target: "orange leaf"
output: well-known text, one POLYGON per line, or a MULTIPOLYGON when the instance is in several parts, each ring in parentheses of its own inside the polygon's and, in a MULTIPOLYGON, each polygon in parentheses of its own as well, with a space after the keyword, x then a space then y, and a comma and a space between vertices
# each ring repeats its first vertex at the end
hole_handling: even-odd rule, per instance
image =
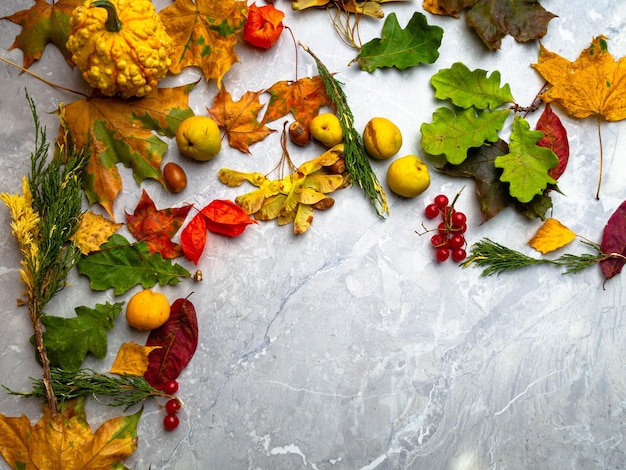
POLYGON ((253 218, 252 220, 243 209, 233 202, 228 200, 215 200, 202 209, 201 213, 206 219, 206 226, 211 232, 218 233, 228 236, 233 237, 240 235, 249 224, 258 223, 253 218))
POLYGON ((606 37, 600 36, 594 38, 589 48, 583 50, 575 62, 571 62, 555 53, 549 51, 542 45, 540 50, 538 63, 531 65, 552 85, 540 97, 547 102, 556 102, 564 108, 568 113, 577 118, 585 118, 591 115, 599 115, 610 121, 618 121, 626 118, 626 56, 616 61, 608 51, 606 37))
POLYGON ((268 106, 263 118, 262 122, 267 123, 278 119, 291 113, 297 121, 301 122, 308 127, 312 119, 318 114, 320 109, 325 106, 332 107, 332 102, 326 92, 324 84, 319 76, 315 76, 311 78, 302 78, 297 81, 281 81, 276 83, 267 91, 271 96, 268 106))
POLYGON ((178 0, 171 5, 158 12, 167 32, 175 43, 175 50, 172 56, 172 64, 169 71, 177 75, 187 66, 196 66, 201 69, 206 80, 215 79, 219 89, 223 77, 232 66, 239 61, 234 48, 237 42, 237 37, 244 25, 247 17, 248 9, 246 1, 226 0, 178 0))
POLYGON ((143 376, 147 369, 149 364, 148 355, 154 349, 159 347, 155 346, 150 347, 137 344, 133 342, 122 343, 109 373, 121 375, 143 376))
POLYGON ((69 34, 69 19, 74 9, 83 3, 83 0, 59 0, 51 4, 44 0, 35 0, 35 4, 29 9, 19 11, 3 18, 21 26, 22 30, 16 37, 10 49, 19 48, 23 53, 23 68, 28 68, 34 61, 39 60, 47 43, 53 43, 61 52, 67 62, 72 66, 71 55, 67 50, 66 45, 69 34))
POLYGON ((122 462, 135 451, 137 444, 137 425, 141 416, 141 410, 132 415, 113 418, 105 422, 93 433, 86 419, 84 407, 84 397, 63 402, 58 415, 52 418, 49 407, 43 406, 43 416, 36 425, 31 425, 30 420, 24 415, 16 418, 0 415, 0 453, 12 468, 32 468, 52 470, 65 470, 122 468, 122 462))
MULTIPOLYGON (((131 168, 137 183, 149 178, 157 180, 163 184, 163 179, 160 167, 163 155, 167 149, 167 144, 156 136, 152 131, 156 130, 160 134, 173 137, 178 124, 193 113, 188 106, 188 96, 193 86, 182 86, 174 88, 158 88, 144 98, 131 100, 107 97, 94 97, 73 102, 61 108, 61 117, 69 129, 76 145, 80 147, 90 144, 91 154, 82 185, 91 205, 99 202, 113 220, 113 202, 122 188, 122 181, 116 165, 120 163, 131 168)), ((60 139, 64 138, 64 130, 61 128, 60 139)))
POLYGON ((543 254, 549 253, 565 246, 571 242, 576 236, 576 234, 556 219, 552 218, 547 218, 543 225, 539 229, 534 236, 528 243, 532 247, 543 254))
POLYGON ((212 107, 208 110, 211 116, 216 122, 220 128, 224 129, 230 145, 235 148, 243 152, 249 153, 249 145, 260 141, 275 131, 260 123, 257 119, 258 114, 263 105, 259 102, 260 91, 255 92, 247 91, 237 103, 233 101, 230 95, 223 86, 216 96, 212 107))

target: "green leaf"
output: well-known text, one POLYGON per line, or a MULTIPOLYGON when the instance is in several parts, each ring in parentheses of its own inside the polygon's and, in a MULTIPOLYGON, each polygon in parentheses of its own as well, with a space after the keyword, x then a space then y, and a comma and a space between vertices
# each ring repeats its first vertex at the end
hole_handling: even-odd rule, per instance
POLYGON ((131 244, 121 235, 115 233, 106 244, 102 245, 101 250, 82 257, 77 264, 78 272, 89 277, 91 282, 91 289, 99 291, 114 288, 114 295, 120 295, 137 285, 141 284, 143 288, 150 288, 157 284, 164 285, 174 285, 180 283, 182 278, 190 278, 191 274, 182 266, 162 257, 159 253, 150 254, 149 250, 145 242, 138 242, 131 244))
POLYGON ((541 131, 531 130, 528 122, 520 117, 515 117, 513 125, 509 147, 509 154, 496 158, 495 166, 503 169, 501 180, 510 184, 510 194, 522 203, 529 203, 534 196, 542 193, 549 183, 556 184, 555 180, 549 176, 548 171, 558 164, 558 158, 553 151, 547 148, 535 145, 544 136, 541 131))
MULTIPOLYGON (((77 316, 73 318, 66 318, 48 315, 42 316, 41 322, 45 329, 43 336, 45 347, 52 367, 58 367, 68 371, 78 370, 87 354, 91 353, 99 359, 105 359, 107 351, 107 330, 114 328, 114 320, 122 311, 123 303, 107 304, 98 304, 93 309, 85 306, 77 307, 75 311, 77 316)), ((34 336, 30 342, 34 345, 34 336)))
POLYGON ((500 85, 500 73, 495 71, 487 77, 487 71, 481 69, 471 70, 463 63, 457 62, 447 69, 442 69, 431 78, 431 83, 435 90, 435 97, 442 100, 450 99, 454 105, 464 108, 474 107, 480 109, 494 109, 503 104, 514 102, 509 84, 500 85))
POLYGON ((435 62, 439 56, 438 48, 440 47, 443 34, 443 29, 437 26, 428 26, 426 16, 416 11, 409 21, 406 28, 402 29, 397 20, 396 14, 391 12, 385 20, 380 39, 374 39, 363 45, 355 61, 359 63, 360 68, 371 73, 378 68, 389 67, 394 67, 401 70, 424 63, 430 64, 435 62))
POLYGON ((478 112, 473 108, 462 110, 457 114, 452 110, 446 107, 439 107, 433 114, 433 123, 422 123, 420 130, 422 135, 421 144, 425 152, 432 155, 444 155, 449 163, 459 164, 466 159, 468 149, 482 146, 486 141, 495 143, 499 139, 498 132, 502 129, 510 111, 507 109, 490 112, 478 112))

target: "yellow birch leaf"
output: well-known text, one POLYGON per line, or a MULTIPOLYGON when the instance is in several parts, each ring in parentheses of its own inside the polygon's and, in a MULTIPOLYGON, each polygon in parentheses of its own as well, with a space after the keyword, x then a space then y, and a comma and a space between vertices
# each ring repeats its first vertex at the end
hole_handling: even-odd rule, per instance
POLYGON ((552 218, 548 218, 528 243, 531 247, 543 254, 548 253, 563 247, 570 243, 576 236, 576 234, 556 219, 552 218))
POLYGON ((142 411, 129 416, 113 418, 105 422, 93 433, 84 413, 84 397, 63 402, 56 417, 52 417, 49 407, 43 406, 43 416, 34 426, 26 416, 16 417, 7 417, 0 414, 0 453, 12 468, 58 470, 80 470, 114 468, 125 468, 121 463, 137 449, 137 427, 142 411))
POLYGON ((112 222, 103 216, 87 210, 83 215, 79 226, 77 230, 71 238, 71 239, 78 247, 83 255, 87 255, 88 253, 100 250, 100 246, 108 241, 108 239, 124 224, 112 222))
POLYGON ((110 371, 111 373, 121 375, 143 376, 147 369, 149 364, 148 356, 151 351, 160 347, 161 346, 152 346, 154 347, 143 346, 133 342, 128 342, 121 345, 110 371))

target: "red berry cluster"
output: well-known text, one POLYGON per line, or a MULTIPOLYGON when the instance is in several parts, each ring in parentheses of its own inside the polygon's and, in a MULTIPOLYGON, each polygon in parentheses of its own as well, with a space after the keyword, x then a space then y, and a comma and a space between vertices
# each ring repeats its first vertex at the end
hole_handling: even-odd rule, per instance
MULTIPOLYGON (((163 424, 166 430, 171 431, 175 430, 179 424, 179 420, 177 413, 181 407, 181 401, 177 398, 171 398, 166 402, 165 409, 166 415, 164 419, 163 424)), ((163 391, 169 395, 174 395, 178 390, 178 382, 175 380, 170 380, 165 383, 163 391)))
POLYGON ((431 243, 436 252, 436 259, 440 262, 444 262, 451 256, 454 261, 459 262, 463 261, 467 256, 465 248, 466 242, 463 234, 466 232, 467 227, 465 214, 454 209, 454 203, 450 206, 448 197, 442 194, 438 194, 434 199, 433 203, 426 206, 425 211, 425 215, 429 220, 441 216, 442 220, 438 227, 436 234, 431 237, 431 243))

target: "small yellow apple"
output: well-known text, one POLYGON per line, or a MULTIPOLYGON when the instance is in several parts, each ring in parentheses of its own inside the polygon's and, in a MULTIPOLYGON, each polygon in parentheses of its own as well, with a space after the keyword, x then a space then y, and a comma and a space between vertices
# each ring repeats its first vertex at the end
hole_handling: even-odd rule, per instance
POLYGON ((212 159, 221 151, 221 137, 219 128, 215 121, 207 116, 193 116, 184 120, 178 127, 176 133, 176 141, 178 148, 181 153, 199 161, 207 161, 212 159))
POLYGON ((408 198, 416 197, 425 191, 430 186, 430 177, 428 167, 420 158, 415 155, 406 155, 395 160, 389 165, 387 173, 387 183, 390 190, 400 196, 408 198))
POLYGON ((366 125, 362 136, 365 149, 368 155, 376 159, 383 160, 391 158, 398 153, 402 145, 402 135, 399 129, 393 122, 386 118, 380 117, 373 117, 366 125))
POLYGON ((322 113, 314 117, 311 121, 309 127, 311 136, 315 139, 322 143, 325 147, 330 148, 343 142, 343 131, 339 120, 335 114, 331 113, 322 113))

